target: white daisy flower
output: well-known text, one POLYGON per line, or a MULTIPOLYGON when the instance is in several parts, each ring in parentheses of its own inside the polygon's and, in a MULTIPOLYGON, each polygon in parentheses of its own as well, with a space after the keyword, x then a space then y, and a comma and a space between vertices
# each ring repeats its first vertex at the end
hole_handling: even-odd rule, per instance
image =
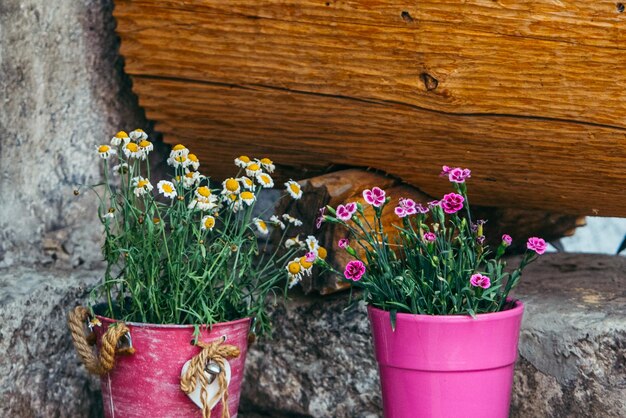
POLYGON ((154 150, 154 146, 150 141, 146 140, 141 140, 138 145, 141 152, 147 157, 150 152, 154 150))
POLYGON ((134 192, 135 196, 139 197, 143 195, 152 191, 153 187, 147 178, 140 177, 135 177, 131 180, 131 184, 134 188, 133 192, 134 192))
POLYGON ((167 197, 171 199, 175 198, 177 196, 177 192, 173 183, 169 181, 163 180, 162 180, 158 182, 157 187, 158 191, 166 197, 167 197))
POLYGON ((308 261, 306 256, 303 256, 299 258, 299 262, 301 266, 302 270, 302 274, 307 276, 311 276, 312 273, 313 263, 314 262, 308 261))
POLYGON ((268 235, 269 231, 266 222, 259 218, 254 218, 253 221, 260 235, 264 236, 268 235))
POLYGON ((100 145, 97 149, 97 151, 102 159, 107 159, 112 155, 117 154, 115 153, 117 152, 108 145, 100 145))
POLYGON ((261 172, 262 172, 260 164, 255 161, 249 163, 246 167, 245 171, 247 176, 254 178, 261 172))
POLYGON ((189 203, 188 208, 192 210, 194 209, 202 211, 207 211, 219 208, 217 196, 212 195, 207 198, 201 197, 197 197, 189 203))
POLYGON ((112 170, 115 175, 127 174, 128 172, 128 165, 127 163, 123 163, 121 164, 120 164, 113 166, 112 170))
POLYGON ((264 188, 271 188, 274 186, 274 182, 272 178, 269 174, 261 172, 257 174, 256 178, 259 184, 264 188))
POLYGON ((145 156, 136 143, 132 142, 129 142, 123 145, 123 152, 126 157, 129 158, 141 159, 145 159, 145 156))
POLYGON ((305 240, 307 250, 316 254, 317 256, 320 246, 318 241, 314 236, 310 235, 305 240))
POLYGON ((272 215, 269 220, 270 222, 271 223, 277 226, 279 226, 283 231, 286 227, 286 226, 276 215, 272 215))
POLYGON ((289 249, 295 246, 299 247, 303 247, 304 245, 304 243, 299 239, 299 235, 295 236, 297 237, 290 238, 285 241, 285 246, 288 250, 289 249))
POLYGON ((216 222, 215 221, 215 217, 214 217, 210 215, 207 215, 202 218, 201 223, 201 229, 203 230, 207 230, 211 231, 214 227, 216 222))
POLYGON ((289 288, 291 288, 301 281, 303 275, 302 266, 299 258, 295 258, 287 264, 286 268, 288 273, 288 278, 289 288))
POLYGON ((256 198, 255 194, 249 191, 243 191, 239 196, 240 199, 249 206, 253 204, 256 199, 256 198))
POLYGON ((248 190, 253 191, 255 190, 255 186, 253 181, 249 178, 245 176, 241 176, 243 177, 238 178, 243 188, 247 189, 248 190))
POLYGON ((189 151, 186 147, 181 144, 178 144, 173 147, 171 152, 170 153, 170 158, 174 159, 174 158, 182 156, 186 157, 189 155, 189 151))
POLYGON ((166 160, 167 164, 175 168, 184 167, 186 167, 190 165, 190 161, 188 160, 187 156, 183 155, 180 155, 171 157, 166 160))
POLYGON ((222 182, 222 185, 223 189, 221 194, 224 195, 238 194, 241 190, 240 183, 238 179, 232 178, 228 178, 222 182))
POLYGON ((183 186, 184 188, 189 189, 197 185, 199 182, 205 178, 204 176, 200 175, 200 173, 196 171, 188 171, 182 178, 183 182, 183 186))
POLYGON ((289 215, 290 214, 283 214, 282 217, 284 220, 294 225, 295 226, 300 226, 304 223, 298 219, 289 215))
POLYGON ((104 215, 103 216, 104 219, 113 219, 115 215, 113 214, 115 213, 108 211, 110 212, 108 212, 104 215))
POLYGON ((251 161, 249 157, 244 155, 242 155, 234 160, 236 166, 240 167, 241 168, 246 168, 246 167, 251 161))
POLYGON ((187 157, 189 162, 189 164, 193 169, 194 170, 198 170, 200 163, 198 157, 194 154, 190 153, 187 157))
POLYGON ((129 135, 130 139, 136 142, 139 142, 148 138, 148 135, 141 129, 136 129, 132 131, 131 131, 129 135))
POLYGON ((284 183, 286 190, 292 197, 292 198, 297 200, 301 198, 302 196, 302 190, 300 185, 296 182, 292 180, 287 181, 289 182, 284 183))
POLYGON ((233 212, 237 212, 243 208, 243 203, 238 194, 228 194, 223 196, 223 201, 227 203, 233 212))
POLYGON ((123 131, 120 131, 114 135, 111 139, 110 143, 114 146, 118 146, 123 143, 124 144, 129 143, 130 139, 127 133, 123 131))
POLYGON ((273 161, 268 158, 262 158, 262 159, 258 161, 260 162, 262 166, 267 172, 271 173, 275 170, 275 166, 273 163, 273 161))

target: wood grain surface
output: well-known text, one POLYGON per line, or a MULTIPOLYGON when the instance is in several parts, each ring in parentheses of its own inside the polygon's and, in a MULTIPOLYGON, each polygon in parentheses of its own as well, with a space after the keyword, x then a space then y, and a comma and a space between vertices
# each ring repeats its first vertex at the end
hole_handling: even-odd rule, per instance
POLYGON ((533 1, 442 1, 352 0, 195 1, 117 0, 115 9, 122 52, 142 106, 169 143, 185 142, 203 158, 208 172, 218 177, 231 173, 231 159, 242 153, 267 156, 291 168, 290 176, 303 178, 340 166, 372 167, 397 176, 435 197, 445 190, 445 184, 435 178, 442 164, 467 166, 473 169, 471 197, 482 205, 543 209, 563 213, 626 216, 626 193, 621 185, 626 166, 626 13, 620 13, 615 2, 533 1))

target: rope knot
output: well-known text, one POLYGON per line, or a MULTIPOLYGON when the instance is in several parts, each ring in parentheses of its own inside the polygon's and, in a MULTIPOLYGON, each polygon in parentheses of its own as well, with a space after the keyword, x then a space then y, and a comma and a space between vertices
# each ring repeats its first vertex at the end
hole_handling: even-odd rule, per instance
POLYGON ((78 306, 68 314, 68 325, 70 329, 74 345, 85 366, 90 373, 100 375, 104 375, 113 369, 115 362, 115 358, 116 354, 134 354, 135 350, 131 347, 119 347, 120 340, 125 336, 130 339, 130 329, 122 322, 118 322, 113 326, 109 326, 107 330, 102 337, 99 356, 96 356, 92 347, 96 344, 95 336, 93 332, 85 336, 85 325, 90 318, 90 314, 88 310, 82 306, 78 306))
POLYGON ((194 391, 198 382, 201 386, 201 390, 200 397, 202 405, 203 418, 210 418, 211 410, 210 405, 221 399, 222 405, 222 418, 230 418, 230 414, 228 406, 228 383, 226 379, 225 364, 227 358, 236 358, 240 355, 240 351, 236 346, 225 344, 225 336, 218 340, 208 343, 197 341, 195 345, 202 349, 197 355, 192 358, 186 371, 181 377, 180 387, 182 391, 188 394, 194 391), (207 388, 216 378, 218 382, 218 391, 213 398, 207 401, 207 388), (211 369, 211 365, 217 365, 220 371, 211 369))

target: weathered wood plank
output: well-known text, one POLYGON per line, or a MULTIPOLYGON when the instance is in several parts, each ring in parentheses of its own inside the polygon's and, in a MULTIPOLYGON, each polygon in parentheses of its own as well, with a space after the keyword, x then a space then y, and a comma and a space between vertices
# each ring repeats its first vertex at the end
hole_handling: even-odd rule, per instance
POLYGON ((296 176, 309 177, 337 164, 371 167, 396 175, 434 196, 446 191, 442 182, 432 181, 440 164, 466 165, 476 170, 472 183, 475 201, 484 205, 544 209, 559 213, 614 215, 626 216, 626 193, 620 186, 626 163, 626 70, 624 63, 626 15, 617 11, 615 3, 535 0, 502 1, 420 1, 406 4, 397 0, 304 0, 234 1, 118 0, 115 11, 127 69, 149 117, 155 120, 168 142, 182 140, 212 160, 211 172, 220 177, 232 171, 225 163, 238 153, 265 154, 292 167, 305 167, 296 176))
POLYGON ((374 167, 401 178, 434 197, 448 191, 447 181, 435 179, 442 163, 473 168, 470 195, 474 203, 489 206, 534 208, 558 213, 612 215, 626 215, 626 193, 621 186, 626 165, 626 133, 617 129, 551 120, 488 115, 463 116, 443 114, 394 103, 358 102, 349 98, 287 92, 271 88, 230 86, 136 76, 134 80, 134 88, 150 118, 157 121, 156 128, 173 142, 182 141, 204 158, 204 167, 214 176, 230 175, 233 169, 232 160, 237 155, 267 156, 278 162, 297 169, 280 168, 295 178, 312 177, 332 165, 374 167))
MULTIPOLYGON (((398 21, 399 11, 387 14, 377 7, 385 2, 357 1, 336 20, 331 17, 333 10, 323 2, 302 4, 291 2, 292 8, 279 4, 268 12, 255 1, 239 2, 240 6, 229 12, 230 2, 201 1, 186 5, 182 2, 143 1, 121 1, 116 9, 119 31, 123 39, 121 51, 127 59, 126 70, 133 75, 148 75, 237 84, 257 84, 292 90, 402 103, 449 113, 488 113, 553 118, 626 127, 626 68, 623 64, 626 32, 620 28, 615 7, 604 3, 586 7, 572 6, 556 27, 550 25, 535 36, 529 35, 539 23, 531 24, 519 7, 465 7, 443 13, 445 6, 416 2, 415 13, 439 15, 434 21, 418 19, 403 25, 388 23, 398 21), (555 42, 546 34, 562 27, 572 27, 583 26, 580 34, 570 29, 570 42, 555 42), (605 34, 595 33, 596 45, 587 45, 586 29, 604 27, 605 34), (497 21, 506 35, 485 32, 489 20, 497 21), (599 17, 600 25, 581 24, 595 15, 599 17), (530 24, 527 35, 511 35, 530 24), (458 15, 470 16, 460 25, 458 15), (245 3, 252 5, 246 16, 245 3)), ((560 15, 542 2, 535 2, 537 19, 560 15)))

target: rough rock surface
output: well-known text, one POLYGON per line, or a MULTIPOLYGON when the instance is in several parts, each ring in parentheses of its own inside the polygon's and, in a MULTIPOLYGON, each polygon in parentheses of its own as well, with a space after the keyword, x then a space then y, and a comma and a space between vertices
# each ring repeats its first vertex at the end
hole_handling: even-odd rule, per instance
POLYGON ((101 272, 84 272, 21 268, 0 270, 0 354, 0 416, 25 418, 98 417, 101 413, 99 386, 94 378, 89 377, 74 351, 66 324, 66 315, 69 308, 83 302, 89 288, 97 279, 101 272))
POLYGON ((0 206, 0 268, 22 263, 55 264, 60 267, 75 266, 98 259, 100 230, 97 224, 95 197, 89 192, 74 197, 73 190, 78 184, 92 184, 98 182, 101 175, 94 148, 120 129, 148 128, 144 116, 131 92, 129 79, 123 74, 121 59, 118 54, 118 40, 114 32, 115 22, 112 16, 113 0, 60 0, 47 2, 38 0, 2 0, 0 4, 0 138, 0 188, 3 202, 0 206))
MULTIPOLYGON (((517 294, 527 304, 520 344, 520 356, 515 377, 511 417, 624 417, 626 411, 626 258, 589 255, 552 254, 545 256, 527 270, 517 294)), ((364 307, 346 311, 346 295, 330 299, 295 298, 289 305, 280 305, 274 310, 275 331, 274 340, 260 342, 250 352, 242 403, 243 417, 249 412, 275 417, 372 417, 381 415, 378 377, 364 307)))

